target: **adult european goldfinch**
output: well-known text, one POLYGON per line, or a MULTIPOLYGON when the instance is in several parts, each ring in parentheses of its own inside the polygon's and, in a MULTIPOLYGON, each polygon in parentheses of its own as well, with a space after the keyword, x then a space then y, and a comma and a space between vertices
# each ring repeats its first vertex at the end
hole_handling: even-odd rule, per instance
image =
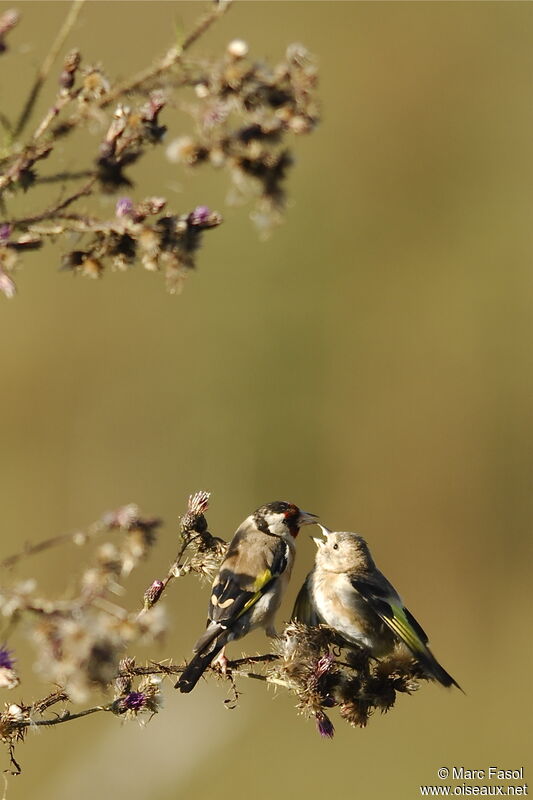
POLYGON ((323 623, 336 630, 347 642, 368 648, 373 656, 378 658, 388 654, 400 643, 408 649, 430 677, 447 686, 454 685, 460 688, 456 682, 437 661, 427 646, 428 638, 419 624, 403 603, 395 589, 376 567, 366 542, 361 536, 350 532, 333 532, 320 525, 326 540, 314 539, 318 549, 314 569, 308 576, 297 598, 292 617, 308 625, 323 623))
POLYGON ((240 525, 231 541, 226 555, 213 584, 209 603, 207 628, 193 649, 194 655, 175 685, 182 692, 190 692, 210 663, 217 657, 224 664, 224 647, 229 642, 242 637, 254 628, 263 627, 268 636, 276 636, 274 618, 291 575, 295 553, 295 540, 301 525, 317 523, 317 516, 301 510, 293 504, 279 501, 261 506, 240 525))

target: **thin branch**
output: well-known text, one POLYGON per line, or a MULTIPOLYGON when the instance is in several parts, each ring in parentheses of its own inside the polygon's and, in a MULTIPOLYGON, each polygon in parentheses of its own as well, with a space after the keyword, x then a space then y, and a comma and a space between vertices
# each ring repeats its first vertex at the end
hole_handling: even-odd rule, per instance
POLYGON ((20 136, 29 120, 35 104, 43 86, 57 57, 77 19, 85 0, 74 0, 71 6, 68 14, 38 72, 34 83, 18 121, 15 127, 14 138, 16 139, 20 136))
POLYGON ((95 174, 93 170, 85 169, 87 170, 80 170, 76 172, 62 172, 44 176, 38 176, 34 179, 36 184, 46 184, 64 182, 71 180, 78 180, 82 178, 88 178, 95 174))
POLYGON ((99 534, 109 529, 109 525, 103 520, 99 520, 92 525, 86 532, 78 531, 74 533, 62 534, 42 541, 32 545, 30 544, 26 545, 23 550, 0 561, 0 568, 10 568, 20 561, 28 556, 34 555, 51 548, 68 542, 75 543, 84 543, 99 534))
POLYGON ((38 140, 49 127, 53 120, 57 117, 64 107, 74 99, 78 94, 78 92, 72 92, 64 94, 57 99, 55 104, 48 110, 45 116, 39 125, 33 136, 34 140, 38 140))
POLYGON ((28 556, 34 555, 57 545, 68 542, 74 542, 79 533, 73 534, 69 533, 50 538, 33 545, 27 545, 23 550, 4 559, 0 563, 0 568, 10 568, 18 562, 28 556))
MULTIPOLYGON (((121 83, 104 94, 99 101, 91 106, 91 113, 96 109, 104 109, 124 95, 139 88, 146 82, 158 77, 180 62, 183 56, 198 39, 218 19, 228 10, 234 0, 220 0, 209 13, 200 18, 193 29, 180 46, 171 48, 166 55, 155 64, 143 70, 131 79, 121 83)), ((85 0, 75 0, 68 17, 38 74, 35 83, 15 129, 14 138, 19 137, 25 126, 48 73, 85 0)), ((48 128, 51 122, 57 115, 54 108, 47 114, 35 133, 31 143, 26 145, 16 158, 10 170, 0 177, 0 193, 12 183, 19 167, 26 160, 37 140, 48 128)), ((59 136, 63 137, 71 133, 89 112, 80 110, 51 132, 48 142, 53 143, 59 136)), ((70 100, 67 96, 65 103, 70 100)))
POLYGON ((97 178, 94 175, 82 188, 55 206, 37 215, 25 218, 8 221, 8 224, 14 227, 26 225, 60 216, 60 212, 82 197, 90 195, 97 178))
MULTIPOLYGON (((154 604, 160 600, 168 585, 175 578, 182 577, 183 573, 180 570, 182 565, 181 561, 188 547, 198 539, 202 540, 202 533, 196 531, 192 528, 186 531, 183 522, 187 514, 182 519, 181 529, 182 543, 178 552, 165 577, 162 581, 156 598, 149 605, 145 604, 136 617, 141 618, 154 604)), ((209 494, 200 492, 189 498, 189 504, 187 513, 191 514, 191 500, 198 497, 200 495, 205 494, 208 501, 209 494)), ((203 512, 208 508, 208 502, 206 502, 200 511, 200 515, 203 519, 203 512)))
MULTIPOLYGON (((185 665, 181 665, 165 664, 161 662, 151 662, 150 666, 137 666, 117 672, 117 677, 145 676, 150 675, 170 675, 175 676, 181 674, 185 668, 185 665)), ((244 667, 262 663, 271 663, 279 660, 279 656, 275 654, 264 654, 264 655, 245 657, 228 662, 227 667, 228 671, 237 670, 244 667)), ((220 673, 220 668, 215 666, 209 668, 216 673, 220 673)))
POLYGON ((232 0, 224 0, 215 4, 213 9, 198 20, 194 28, 185 39, 183 43, 173 48, 157 63, 145 69, 129 80, 123 82, 106 94, 99 103, 99 107, 103 108, 114 102, 121 96, 137 89, 144 83, 158 77, 180 62, 181 58, 190 48, 211 26, 215 21, 225 14, 231 4, 232 0))
POLYGON ((95 706, 76 713, 71 713, 67 710, 61 715, 55 718, 43 720, 20 721, 15 727, 24 728, 38 726, 52 726, 77 719, 102 711, 110 711, 110 706, 95 706))
MULTIPOLYGON (((162 585, 157 598, 157 602, 160 600, 163 593, 171 581, 179 576, 179 569, 181 565, 181 559, 190 543, 196 537, 192 537, 187 540, 184 539, 175 559, 168 571, 166 576, 161 583, 162 585)), ((137 619, 141 618, 148 611, 151 606, 144 605, 137 614, 137 619)), ((159 671, 171 674, 169 667, 161 670, 159 671)), ((151 674, 151 671, 146 671, 138 674, 151 674)), ((181 668, 179 668, 179 672, 181 672, 181 668)))
MULTIPOLYGON (((114 103, 124 95, 139 89, 145 83, 159 77, 173 67, 179 64, 183 56, 190 48, 211 26, 217 20, 229 9, 233 0, 220 0, 209 13, 201 17, 192 30, 181 45, 171 48, 164 57, 154 64, 137 73, 134 77, 119 84, 106 93, 92 108, 103 109, 114 103)), ((61 137, 67 135, 80 122, 80 115, 76 114, 61 125, 61 137)))
MULTIPOLYGON (((236 676, 259 680, 288 688, 292 688, 290 684, 273 676, 257 673, 242 668, 261 662, 267 663, 280 659, 274 653, 257 656, 243 658, 228 662, 227 669, 229 678, 236 676)), ((77 719, 102 711, 112 711, 113 703, 92 707, 73 714, 67 710, 50 719, 39 720, 27 719, 14 723, 14 727, 23 728, 42 726, 50 727, 77 719)), ((143 667, 134 667, 128 670, 120 671, 116 677, 146 676, 151 675, 179 675, 185 669, 185 665, 170 665, 154 662, 151 666, 143 667)), ((56 703, 68 701, 68 696, 65 692, 57 691, 41 701, 34 704, 32 708, 32 713, 40 713, 56 703)), ((211 671, 219 676, 223 674, 218 667, 211 667, 211 671)))
POLYGON ((0 112, 0 123, 5 130, 10 136, 12 133, 11 123, 7 116, 2 112, 0 112))
POLYGON ((195 536, 191 536, 187 539, 184 539, 176 557, 173 563, 169 569, 167 575, 162 581, 163 585, 161 590, 160 597, 166 589, 169 583, 174 579, 180 576, 181 559, 189 546, 195 539, 200 537, 200 533, 195 536))

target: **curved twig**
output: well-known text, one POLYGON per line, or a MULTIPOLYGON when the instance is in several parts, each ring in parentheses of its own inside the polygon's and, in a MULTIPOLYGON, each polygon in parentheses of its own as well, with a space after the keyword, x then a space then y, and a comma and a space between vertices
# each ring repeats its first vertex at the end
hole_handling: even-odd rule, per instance
POLYGON ((14 138, 17 139, 23 131, 30 118, 32 112, 41 90, 60 51, 77 19, 85 0, 75 0, 72 4, 69 12, 38 72, 32 88, 20 115, 14 130, 14 138))

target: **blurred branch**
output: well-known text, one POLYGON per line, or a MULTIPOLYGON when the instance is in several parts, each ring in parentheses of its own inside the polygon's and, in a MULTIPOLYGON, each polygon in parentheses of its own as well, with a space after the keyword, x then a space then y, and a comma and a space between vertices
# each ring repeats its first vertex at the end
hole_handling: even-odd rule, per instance
POLYGON ((0 111, 0 123, 8 135, 11 136, 12 132, 11 123, 9 119, 4 113, 0 111))
POLYGON ((94 174, 94 170, 83 170, 68 172, 60 172, 46 176, 37 176, 35 182, 39 184, 46 184, 64 182, 72 180, 78 180, 81 178, 89 178, 94 174))
MULTIPOLYGON (((221 0, 215 2, 211 11, 201 17, 183 43, 170 49, 166 54, 154 64, 141 71, 131 78, 123 81, 102 95, 93 108, 103 110, 127 95, 160 77, 179 64, 184 55, 199 38, 210 28, 213 23, 223 16, 232 4, 232 0, 221 0)), ((53 140, 59 136, 64 137, 74 130, 90 109, 85 112, 77 112, 62 124, 52 135, 53 140)), ((34 138, 38 138, 44 131, 39 128, 34 138)), ((76 0, 82 4, 86 0, 76 0)), ((17 126, 16 136, 20 131, 17 126)))
MULTIPOLYGON (((188 665, 154 660, 138 666, 133 658, 125 655, 134 643, 154 642, 166 630, 159 602, 172 580, 193 573, 200 577, 212 576, 223 558, 228 544, 210 532, 206 517, 210 496, 205 490, 189 496, 186 513, 180 519, 178 552, 163 580, 154 580, 144 593, 142 609, 134 613, 117 602, 125 591, 120 581, 144 560, 156 540, 160 519, 142 517, 134 503, 105 514, 85 532, 58 536, 30 546, 0 562, 2 567, 11 567, 26 557, 70 541, 81 545, 106 531, 117 535, 97 548, 94 560, 83 571, 72 599, 44 600, 37 595, 35 582, 27 581, 0 589, 0 607, 7 626, 4 639, 23 623, 36 649, 35 669, 56 687, 48 695, 28 705, 21 703, 6 704, 0 715, 0 738, 7 746, 12 768, 19 770, 14 749, 31 727, 51 727, 105 711, 127 720, 147 713, 150 718, 160 710, 162 698, 160 684, 165 678, 180 675, 188 665), (70 704, 85 702, 95 687, 107 693, 112 699, 75 712, 70 704), (67 706, 50 717, 51 710, 60 703, 67 706)), ((296 698, 298 710, 314 720, 322 736, 333 737, 334 727, 325 710, 337 707, 341 717, 354 726, 365 726, 373 710, 387 711, 393 706, 398 692, 411 693, 427 675, 409 654, 395 653, 377 660, 366 649, 349 646, 335 631, 323 625, 311 627, 292 621, 275 641, 273 653, 237 658, 223 666, 215 662, 206 669, 205 677, 212 675, 229 682, 230 696, 224 701, 229 709, 235 707, 239 698, 237 678, 245 678, 282 687, 296 698)), ((12 650, 0 646, 0 687, 12 689, 21 684, 12 650)))
MULTIPOLYGON (((198 39, 219 18, 227 11, 233 0, 221 0, 213 4, 212 10, 201 17, 183 43, 170 49, 165 56, 153 65, 105 92, 96 103, 81 108, 69 119, 64 122, 52 132, 51 141, 69 134, 85 119, 89 112, 93 113, 98 109, 102 110, 117 102, 121 98, 146 83, 160 77, 179 63, 183 56, 198 39)), ((13 141, 18 140, 30 117, 37 99, 55 61, 86 0, 74 0, 67 16, 38 73, 13 133, 13 141)), ((0 177, 0 192, 15 180, 22 166, 26 161, 31 160, 33 144, 41 137, 57 114, 73 98, 71 93, 64 91, 59 94, 55 104, 48 112, 29 143, 19 154, 12 170, 0 177)), ((9 120, 5 118, 6 125, 10 127, 9 120)))
POLYGON ((97 105, 102 109, 114 103, 123 96, 137 90, 145 84, 161 76, 173 67, 179 64, 183 56, 190 48, 212 25, 216 21, 225 14, 232 4, 232 0, 221 0, 212 3, 212 10, 201 17, 181 45, 177 45, 169 50, 166 55, 153 65, 143 70, 129 80, 125 80, 107 93, 97 105))
MULTIPOLYGON (((43 86, 59 53, 74 25, 84 4, 85 0, 73 0, 71 7, 52 45, 39 70, 33 85, 15 127, 14 134, 15 140, 20 136, 29 120, 36 102, 43 86)), ((37 132, 34 138, 37 139, 40 134, 37 132)))
POLYGON ((37 222, 61 216, 61 212, 66 208, 71 205, 82 197, 87 196, 91 194, 96 182, 96 177, 92 177, 83 187, 56 205, 40 213, 33 216, 10 220, 6 223, 14 228, 16 227, 29 226, 37 222))
MULTIPOLYGON (((70 698, 65 692, 58 691, 35 703, 30 707, 19 706, 21 713, 21 718, 12 722, 13 727, 18 730, 36 726, 53 726, 75 720, 102 711, 117 713, 125 713, 127 708, 121 711, 116 700, 109 704, 94 706, 75 713, 65 710, 61 712, 53 718, 39 719, 34 718, 35 713, 41 714, 57 702, 68 702, 70 698)), ((228 673, 222 673, 218 667, 210 668, 212 672, 226 678, 233 683, 233 676, 257 679, 290 688, 287 683, 268 675, 246 671, 244 667, 264 663, 272 663, 280 658, 272 653, 260 656, 255 656, 229 661, 226 668, 228 673)), ((163 663, 153 662, 150 666, 140 667, 134 666, 118 672, 116 678, 130 678, 134 676, 178 676, 184 669, 186 665, 167 665, 163 663)), ((15 715, 15 709, 11 707, 11 715, 15 715)))
MULTIPOLYGON (((55 536, 32 545, 26 545, 23 550, 0 561, 0 568, 10 568, 25 558, 40 553, 57 546, 68 543, 83 545, 104 533, 117 528, 127 520, 131 520, 135 515, 137 506, 129 505, 112 512, 108 512, 90 526, 87 530, 55 536)), ((143 521, 145 525, 147 521, 143 521)))
POLYGON ((155 580, 146 591, 144 597, 144 605, 140 615, 152 608, 161 598, 168 585, 173 579, 184 576, 190 572, 195 572, 200 575, 210 576, 217 567, 226 551, 227 544, 223 540, 213 536, 209 531, 205 513, 209 506, 210 493, 202 490, 190 496, 188 502, 187 511, 180 521, 180 532, 182 541, 176 557, 163 580, 155 580), (192 552, 189 561, 184 565, 182 559, 190 548, 192 552))
MULTIPOLYGON (((185 59, 192 47, 231 6, 232 0, 213 2, 206 13, 200 16, 188 34, 151 65, 113 84, 100 66, 82 65, 82 54, 76 47, 64 56, 56 93, 28 142, 20 141, 47 79, 85 0, 74 1, 36 77, 15 126, 4 112, 0 122, 8 133, 0 157, 0 272, 0 294, 12 299, 16 294, 15 273, 23 255, 48 243, 50 236, 66 245, 58 267, 86 277, 100 278, 109 268, 124 271, 138 263, 147 271, 163 273, 169 292, 179 293, 186 277, 195 269, 204 231, 219 226, 223 217, 203 204, 179 213, 167 212, 148 223, 167 205, 165 197, 147 197, 139 202, 128 195, 119 196, 112 219, 77 211, 76 203, 91 194, 94 199, 129 190, 134 186, 130 171, 152 149, 162 143, 168 127, 160 119, 169 103, 175 108, 174 94, 178 88, 191 87, 197 99, 185 108, 192 118, 195 136, 178 136, 166 148, 166 158, 186 169, 208 163, 216 168, 227 167, 231 180, 231 203, 251 197, 256 208, 251 217, 264 235, 281 220, 286 203, 285 180, 294 158, 285 143, 286 136, 310 133, 320 118, 316 99, 317 69, 312 56, 300 45, 289 45, 284 60, 273 66, 249 60, 247 42, 234 38, 217 59, 185 59), (47 176, 40 176, 41 161, 60 154, 56 146, 62 137, 87 129, 104 131, 89 164, 65 170, 64 164, 47 176), (86 183, 59 201, 48 201, 31 211, 32 190, 37 184, 86 179, 86 183), (24 204, 24 217, 8 213, 8 205, 16 191, 24 191, 31 201, 24 204), (80 234, 73 250, 71 233, 80 234), (141 94, 133 106, 132 94, 141 94)), ((6 12, 0 21, 0 47, 4 37, 19 19, 13 12, 6 12)))

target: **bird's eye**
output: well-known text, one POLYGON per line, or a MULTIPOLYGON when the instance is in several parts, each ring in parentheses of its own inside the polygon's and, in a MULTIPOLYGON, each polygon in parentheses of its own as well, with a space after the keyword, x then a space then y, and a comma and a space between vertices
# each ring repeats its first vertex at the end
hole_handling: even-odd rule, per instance
POLYGON ((338 550, 339 545, 337 543, 333 545, 333 549, 336 550, 338 550))

